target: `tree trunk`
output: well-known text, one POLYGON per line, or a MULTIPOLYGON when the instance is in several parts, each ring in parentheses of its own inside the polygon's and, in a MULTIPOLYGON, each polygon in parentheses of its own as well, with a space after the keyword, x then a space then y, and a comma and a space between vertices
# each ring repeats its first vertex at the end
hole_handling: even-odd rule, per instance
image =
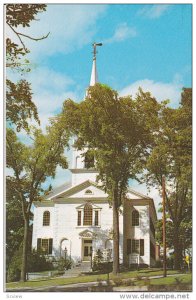
POLYGON ((182 253, 181 244, 179 238, 179 233, 178 226, 177 226, 175 227, 174 228, 174 234, 173 238, 174 250, 174 269, 179 270, 181 269, 182 253))
POLYGON ((115 196, 113 199, 113 273, 115 276, 118 272, 119 274, 119 213, 118 211, 117 200, 115 196))
POLYGON ((27 262, 28 246, 28 241, 29 225, 29 218, 27 215, 24 220, 24 232, 23 249, 22 258, 21 275, 21 281, 25 282, 26 281, 27 267, 27 262))

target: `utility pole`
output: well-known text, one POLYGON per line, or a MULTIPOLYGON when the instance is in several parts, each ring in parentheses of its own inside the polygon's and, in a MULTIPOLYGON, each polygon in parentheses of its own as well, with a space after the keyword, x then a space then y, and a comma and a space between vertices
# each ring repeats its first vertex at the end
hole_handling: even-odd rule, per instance
POLYGON ((162 200, 163 210, 163 218, 162 216, 163 224, 163 277, 166 277, 167 276, 166 263, 166 212, 165 205, 166 207, 165 202, 165 176, 162 176, 162 194, 163 202, 162 200))

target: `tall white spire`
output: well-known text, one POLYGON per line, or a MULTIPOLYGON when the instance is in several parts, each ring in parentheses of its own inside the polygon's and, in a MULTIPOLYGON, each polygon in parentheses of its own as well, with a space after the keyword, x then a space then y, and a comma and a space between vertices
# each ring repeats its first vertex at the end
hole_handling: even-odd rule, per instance
POLYGON ((90 86, 94 86, 98 81, 98 78, 96 66, 96 52, 97 54, 96 47, 98 46, 102 46, 102 43, 94 43, 92 44, 93 48, 93 62, 91 76, 90 82, 90 86))
POLYGON ((98 78, 96 66, 96 58, 93 58, 93 62, 91 75, 90 82, 90 86, 94 86, 98 81, 98 78))

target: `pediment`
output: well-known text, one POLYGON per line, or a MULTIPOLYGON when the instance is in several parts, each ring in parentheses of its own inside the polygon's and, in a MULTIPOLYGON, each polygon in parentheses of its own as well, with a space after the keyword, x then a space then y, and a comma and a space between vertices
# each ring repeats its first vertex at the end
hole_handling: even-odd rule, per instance
POLYGON ((136 200, 147 199, 151 199, 151 198, 136 191, 130 188, 129 187, 127 194, 126 193, 126 198, 132 200, 136 200))
POLYGON ((95 238, 96 236, 96 234, 91 231, 87 229, 79 233, 79 236, 82 238, 95 238))
MULTIPOLYGON (((93 209, 100 210, 103 208, 101 207, 100 206, 93 203, 91 203, 93 209)), ((84 203, 76 207, 77 210, 80 210, 84 209, 84 208, 86 204, 87 203, 84 203)))
POLYGON ((83 198, 87 199, 102 198, 107 198, 108 196, 101 188, 99 185, 92 181, 88 180, 87 181, 72 187, 61 193, 60 193, 51 198, 54 199, 64 199, 83 198))

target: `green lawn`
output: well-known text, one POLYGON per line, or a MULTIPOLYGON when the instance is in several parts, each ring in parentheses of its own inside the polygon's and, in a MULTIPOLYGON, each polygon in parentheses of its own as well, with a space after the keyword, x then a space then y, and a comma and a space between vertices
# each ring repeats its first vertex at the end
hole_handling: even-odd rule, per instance
MULTIPOLYGON (((33 288, 47 286, 65 285, 74 283, 78 283, 91 282, 99 280, 106 280, 107 278, 107 274, 102 274, 100 275, 88 275, 70 278, 61 278, 55 277, 57 278, 43 279, 39 279, 25 282, 25 283, 21 282, 7 283, 6 285, 6 289, 14 288, 18 288, 33 287, 33 288)), ((122 279, 131 278, 138 278, 138 276, 145 277, 154 276, 163 274, 163 271, 159 269, 142 269, 144 270, 137 271, 121 272, 117 277, 122 279)), ((166 273, 169 274, 175 274, 179 272, 172 270, 171 270, 166 273)), ((149 283, 154 284, 153 282, 160 279, 151 279, 149 283)), ((186 279, 188 275, 190 279, 191 274, 190 274, 180 276, 181 277, 185 276, 186 279)), ((167 280, 171 281, 172 280, 168 277, 169 278, 160 278, 167 281, 167 280)), ((115 277, 114 275, 110 274, 110 279, 114 279, 115 277)), ((142 283, 141 279, 139 282, 142 283)))
MULTIPOLYGON (((150 279, 150 284, 155 285, 170 285, 177 284, 178 279, 182 284, 191 284, 192 282, 192 274, 184 274, 180 276, 174 276, 176 275, 169 277, 160 278, 154 279, 150 279), (176 279, 177 277, 177 281, 176 279)), ((145 281, 141 280, 142 281, 138 282, 139 285, 143 285, 145 281)))
MULTIPOLYGON (((161 275, 163 274, 163 270, 159 268, 154 268, 152 269, 143 269, 139 271, 135 270, 137 271, 131 271, 120 273, 119 276, 121 276, 122 279, 127 278, 133 278, 139 276, 143 277, 143 276, 147 277, 152 276, 161 275)), ((173 270, 169 270, 168 269, 167 274, 171 274, 170 275, 179 273, 179 271, 173 270)))
POLYGON ((34 280, 26 282, 21 282, 7 283, 6 286, 7 289, 11 288, 36 287, 50 286, 65 285, 74 283, 78 283, 91 282, 96 281, 100 279, 101 280, 106 280, 107 276, 106 274, 101 274, 103 275, 94 275, 84 276, 69 278, 57 278, 59 277, 48 279, 42 279, 34 280))

